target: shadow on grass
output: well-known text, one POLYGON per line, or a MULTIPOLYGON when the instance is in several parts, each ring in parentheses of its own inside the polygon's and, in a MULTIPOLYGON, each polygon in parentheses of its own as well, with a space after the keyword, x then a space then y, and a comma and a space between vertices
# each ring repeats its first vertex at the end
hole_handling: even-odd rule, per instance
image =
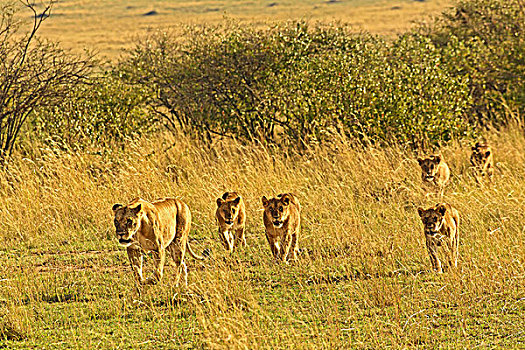
POLYGON ((415 276, 428 273, 428 271, 423 269, 412 269, 410 270, 401 270, 386 272, 382 272, 370 273, 362 271, 355 271, 349 274, 335 275, 321 275, 311 276, 306 280, 306 284, 310 285, 323 284, 337 284, 347 282, 361 280, 359 281, 368 280, 382 278, 393 278, 401 276, 408 276, 415 277, 415 276))

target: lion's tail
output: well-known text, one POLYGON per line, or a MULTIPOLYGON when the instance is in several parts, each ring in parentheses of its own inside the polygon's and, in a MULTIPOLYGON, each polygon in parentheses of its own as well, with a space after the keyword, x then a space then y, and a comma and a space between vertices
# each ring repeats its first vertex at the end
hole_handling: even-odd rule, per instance
POLYGON ((206 259, 202 256, 198 255, 192 250, 188 240, 187 244, 186 242, 187 249, 189 253, 194 259, 198 260, 202 260, 206 259))

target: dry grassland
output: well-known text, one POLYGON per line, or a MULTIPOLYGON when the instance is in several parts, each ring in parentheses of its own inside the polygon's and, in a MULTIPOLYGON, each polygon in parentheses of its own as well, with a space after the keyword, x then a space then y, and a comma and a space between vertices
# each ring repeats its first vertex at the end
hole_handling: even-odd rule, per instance
POLYGON ((342 142, 333 149, 317 149, 303 156, 268 153, 267 149, 220 142, 210 151, 182 138, 176 142, 168 136, 129 145, 128 152, 67 154, 34 147, 18 157, 1 178, 0 197, 0 266, 1 344, 10 348, 248 348, 468 348, 519 348, 525 346, 525 270, 524 266, 525 248, 525 138, 521 133, 509 131, 489 137, 495 149, 497 168, 493 184, 478 185, 468 173, 469 145, 454 144, 441 150, 454 175, 444 198, 458 209, 461 215, 459 268, 442 276, 431 272, 417 206, 432 206, 437 200, 434 195, 425 196, 421 188, 419 168, 414 155, 399 149, 354 150, 342 142), (195 251, 211 248, 214 256, 203 263, 189 259, 189 287, 174 288, 174 266, 168 266, 162 284, 147 288, 140 299, 133 291, 133 276, 124 250, 118 246, 113 231, 111 205, 139 196, 149 200, 168 195, 180 197, 190 205, 194 221, 190 235, 195 251), (299 245, 305 249, 298 263, 284 265, 273 264, 264 234, 260 197, 285 191, 295 192, 303 204, 303 233, 299 245), (226 190, 236 190, 244 196, 247 206, 247 248, 230 258, 218 241, 214 219, 215 199, 226 190))
MULTIPOLYGON (((441 149, 452 170, 452 181, 444 196, 461 213, 459 269, 441 275, 431 272, 417 207, 434 205, 439 198, 422 190, 416 155, 399 148, 358 150, 342 141, 300 156, 232 142, 217 142, 212 151, 190 140, 165 135, 128 144, 125 152, 112 149, 65 153, 34 144, 22 147, 0 179, 0 348, 99 349, 210 348, 214 349, 297 348, 327 349, 442 348, 525 348, 525 152, 525 136, 514 129, 488 135, 495 152, 496 169, 493 184, 477 184, 469 172, 470 145, 456 143, 441 149), (188 257, 189 287, 174 288, 174 266, 167 266, 162 284, 146 288, 141 298, 133 292, 133 276, 124 250, 116 242, 111 207, 115 202, 125 202, 137 196, 150 200, 165 196, 177 196, 189 204, 194 218, 190 238, 195 251, 211 248, 212 257, 201 263, 188 257), (264 234, 260 197, 290 191, 299 196, 303 209, 301 247, 305 249, 297 263, 286 265, 274 264, 264 234), (214 220, 215 198, 230 189, 243 194, 247 207, 247 248, 230 258, 219 243, 214 220)), ((324 21, 341 20, 375 33, 390 35, 407 30, 412 21, 441 11, 449 2, 435 1, 414 2, 344 1, 329 3, 321 1, 269 1, 127 2, 70 0, 57 3, 52 17, 43 25, 42 34, 73 49, 93 48, 112 59, 134 44, 132 39, 146 30, 191 23, 218 23, 225 14, 230 18, 265 25, 271 21, 302 18, 324 21), (157 15, 143 16, 154 9, 157 15)))
POLYGON ((122 49, 132 48, 135 41, 149 31, 168 28, 178 28, 190 24, 216 24, 225 20, 232 20, 264 26, 280 21, 305 19, 311 21, 329 22, 340 21, 352 25, 356 31, 365 30, 373 33, 391 36, 404 32, 418 22, 423 21, 442 12, 450 4, 449 0, 412 1, 404 0, 357 0, 351 1, 345 0, 335 1, 313 0, 299 1, 295 0, 241 1, 226 0, 218 1, 149 1, 139 0, 122 2, 106 0, 71 0, 57 2, 51 16, 42 28, 41 34, 49 39, 62 42, 63 46, 79 51, 85 48, 98 51, 102 55, 114 60, 122 53, 122 49))

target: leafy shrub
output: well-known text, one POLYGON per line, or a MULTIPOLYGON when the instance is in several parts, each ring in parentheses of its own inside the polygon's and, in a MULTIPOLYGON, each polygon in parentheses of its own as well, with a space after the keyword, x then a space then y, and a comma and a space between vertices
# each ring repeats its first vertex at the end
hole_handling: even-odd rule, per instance
POLYGON ((462 76, 468 78, 473 103, 470 111, 471 121, 481 124, 500 124, 506 122, 501 117, 506 108, 516 111, 523 116, 525 111, 525 35, 525 5, 523 0, 461 0, 455 7, 441 16, 434 25, 427 28, 426 35, 431 38, 436 45, 443 49, 444 59, 448 61, 449 71, 455 76, 462 76))
POLYGON ((140 135, 152 129, 153 121, 148 118, 142 106, 147 96, 144 92, 123 83, 121 79, 109 72, 98 78, 92 78, 88 83, 72 89, 67 97, 61 104, 44 110, 37 114, 32 122, 33 130, 38 137, 59 146, 74 149, 82 148, 86 146, 100 146, 104 147, 110 144, 121 144, 126 140, 140 135))
POLYGON ((209 30, 204 29, 188 31, 188 40, 181 43, 169 34, 153 36, 137 46, 131 57, 121 64, 122 74, 128 81, 149 89, 154 96, 150 103, 167 121, 169 125, 182 127, 208 139, 213 135, 229 136, 242 140, 284 144, 304 148, 311 144, 330 140, 335 132, 361 141, 385 143, 399 141, 414 147, 421 147, 468 134, 468 128, 462 117, 469 99, 465 78, 450 76, 444 68, 440 54, 431 41, 422 37, 404 36, 392 44, 366 35, 352 35, 346 27, 311 26, 302 22, 260 30, 248 27, 232 27, 209 30))

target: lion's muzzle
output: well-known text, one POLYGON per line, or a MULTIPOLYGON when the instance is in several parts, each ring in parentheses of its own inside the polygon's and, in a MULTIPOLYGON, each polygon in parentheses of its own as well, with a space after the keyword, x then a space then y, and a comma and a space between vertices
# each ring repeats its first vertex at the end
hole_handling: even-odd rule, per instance
POLYGON ((274 222, 273 220, 273 224, 274 226, 279 228, 280 227, 283 225, 283 222, 279 220, 275 220, 274 222))
POLYGON ((438 234, 438 231, 432 230, 425 230, 425 234, 430 236, 434 236, 438 234))
POLYGON ((119 240, 119 244, 120 244, 124 246, 129 246, 132 242, 132 240, 130 239, 126 239, 120 238, 119 240))

